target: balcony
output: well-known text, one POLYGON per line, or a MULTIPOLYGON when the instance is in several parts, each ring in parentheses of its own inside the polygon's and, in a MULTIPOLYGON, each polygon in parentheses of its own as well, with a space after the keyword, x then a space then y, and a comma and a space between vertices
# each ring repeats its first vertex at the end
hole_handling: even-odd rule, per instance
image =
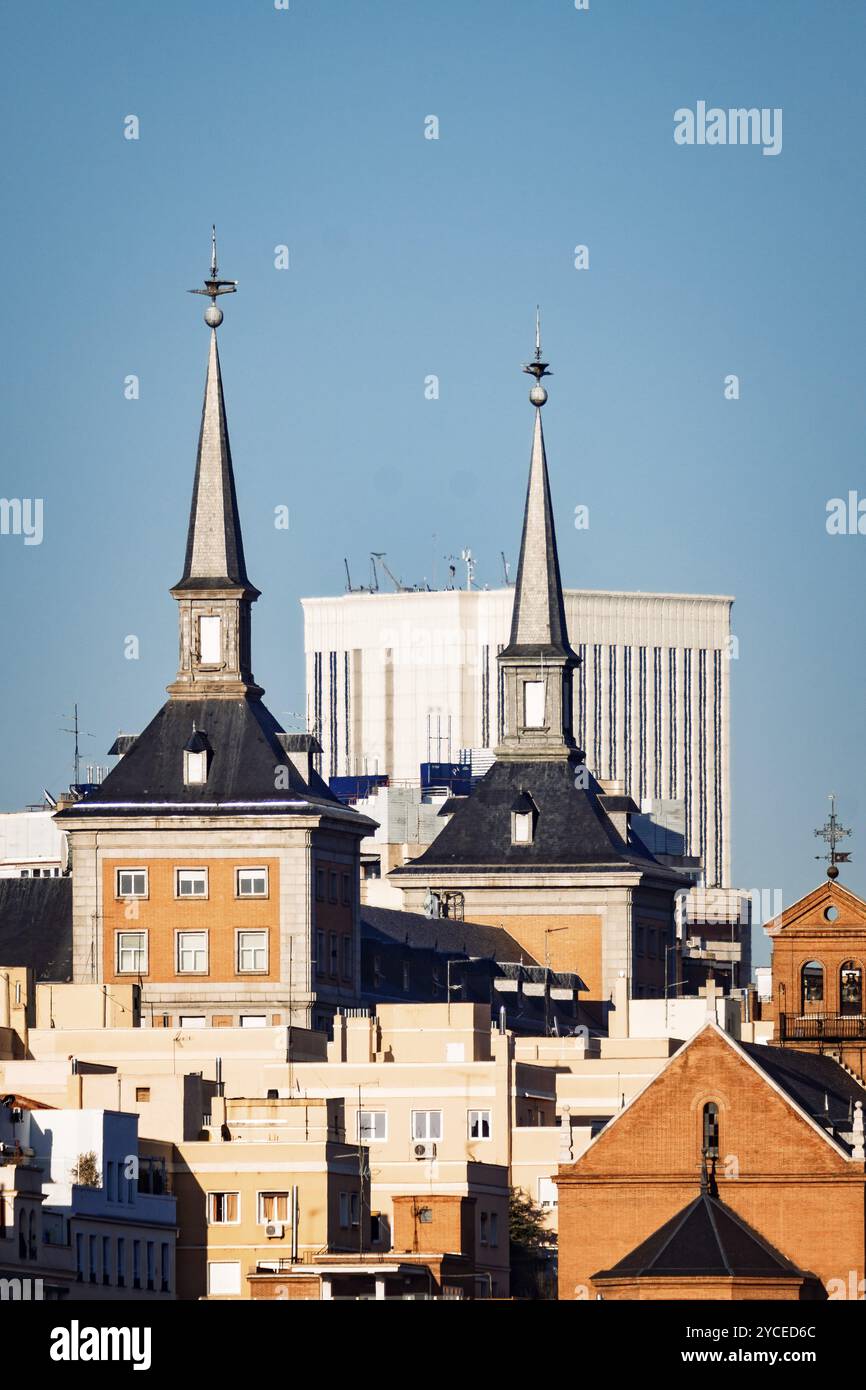
POLYGON ((812 1013, 801 1015, 779 1013, 779 1041, 783 1043, 798 1041, 823 1042, 866 1041, 866 1014, 812 1013))

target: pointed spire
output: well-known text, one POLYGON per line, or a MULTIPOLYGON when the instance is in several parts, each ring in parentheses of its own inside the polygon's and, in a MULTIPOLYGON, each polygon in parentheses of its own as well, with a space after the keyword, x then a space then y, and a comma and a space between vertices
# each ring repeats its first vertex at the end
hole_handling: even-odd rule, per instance
POLYGON ((191 291, 211 298, 203 318, 211 330, 206 381, 183 575, 171 592, 180 604, 180 660, 177 678, 168 688, 172 696, 259 697, 263 691, 255 685, 250 668, 250 604, 259 596, 246 571, 216 337, 224 313, 216 306, 218 296, 236 291, 237 282, 218 279, 215 227, 212 232, 211 267, 203 288, 191 291))
POLYGON ((568 640, 543 431, 540 412, 549 397, 541 382, 542 377, 551 375, 546 362, 542 360, 540 310, 536 308, 535 359, 522 368, 536 380, 529 394, 531 403, 535 406, 534 431, 520 555, 515 589, 510 639, 505 654, 514 654, 525 649, 543 653, 545 657, 556 656, 576 659, 568 640))
POLYGON ((541 410, 549 397, 541 378, 551 375, 542 357, 540 312, 536 310, 535 359, 522 368, 536 380, 528 395, 536 411, 519 562, 514 593, 510 641, 498 658, 505 685, 506 728, 496 757, 543 759, 570 756, 577 752, 572 729, 572 673, 579 660, 569 643, 557 549, 551 496, 541 416, 541 410))
POLYGON ((221 587, 253 589, 246 571, 225 408, 215 326, 211 331, 206 382, 183 577, 175 588, 221 587))

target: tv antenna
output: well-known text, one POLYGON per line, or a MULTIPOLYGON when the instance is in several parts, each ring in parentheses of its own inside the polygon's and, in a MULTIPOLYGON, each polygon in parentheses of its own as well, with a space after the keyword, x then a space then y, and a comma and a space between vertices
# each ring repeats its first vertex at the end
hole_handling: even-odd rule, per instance
POLYGON ((74 785, 78 785, 80 781, 80 736, 95 737, 90 732, 80 730, 77 703, 75 703, 73 709, 73 716, 65 715, 60 717, 72 718, 73 723, 71 728, 61 728, 60 732, 66 732, 74 735, 74 785))

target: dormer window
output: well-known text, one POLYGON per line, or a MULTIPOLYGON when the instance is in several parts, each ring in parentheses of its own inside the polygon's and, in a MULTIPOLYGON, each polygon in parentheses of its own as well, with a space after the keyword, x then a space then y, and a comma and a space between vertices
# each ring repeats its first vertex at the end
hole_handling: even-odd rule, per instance
POLYGON ((535 728, 540 729, 545 727, 545 682, 541 680, 524 681, 523 688, 523 723, 525 728, 530 729, 535 728))
POLYGON ((202 731, 197 731, 193 725, 193 732, 184 749, 184 785, 202 785, 206 783, 208 774, 208 767, 209 749, 206 736, 202 731))
POLYGON ((512 843, 516 845, 528 845, 533 842, 537 813, 537 809, 531 797, 522 791, 512 804, 511 810, 512 830, 512 843))
POLYGON ((220 665, 222 658, 221 633, 221 617, 213 615, 201 615, 199 619, 199 657, 202 665, 220 665))

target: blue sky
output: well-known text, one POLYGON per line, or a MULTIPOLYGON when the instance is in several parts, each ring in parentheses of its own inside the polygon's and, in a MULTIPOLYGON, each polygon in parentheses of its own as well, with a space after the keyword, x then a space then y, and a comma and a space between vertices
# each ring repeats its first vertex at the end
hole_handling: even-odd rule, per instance
POLYGON ((734 881, 781 889, 788 902, 819 880, 814 830, 834 789, 857 856, 844 881, 866 892, 862 601, 866 536, 828 536, 826 500, 859 488, 863 496, 864 234, 862 71, 866 16, 851 4, 593 0, 587 13, 565 0, 533 3, 293 0, 287 13, 268 0, 151 0, 145 5, 49 3, 4 7, 4 157, 3 496, 44 498, 44 543, 0 536, 5 635, 2 806, 13 809, 70 780, 72 751, 63 716, 79 701, 87 760, 100 760, 118 730, 139 730, 158 708, 177 661, 175 607, 166 590, 180 576, 207 346, 200 301, 184 294, 205 276, 210 224, 217 221, 222 273, 240 279, 221 333, 222 361, 249 572, 263 594, 254 613, 254 667, 275 713, 303 708, 301 595, 340 592, 346 554, 359 578, 376 549, 407 582, 444 575, 444 556, 472 546, 480 582, 499 583, 499 550, 516 558, 531 421, 519 365, 531 353, 534 304, 543 304, 545 350, 554 371, 545 422, 565 584, 572 586, 734 594, 739 656, 733 671, 734 881), (783 150, 675 145, 673 112, 697 103, 783 108, 783 150), (590 506, 590 530, 572 528, 575 504, 590 506), (291 506, 291 530, 273 528, 276 505, 291 506), (590 270, 574 270, 573 247, 589 246, 590 270), (290 246, 290 270, 274 269, 274 246, 290 246), (740 400, 724 400, 726 374, 740 376, 740 400), (440 400, 424 400, 424 378, 439 375, 440 400), (140 400, 123 398, 126 375, 140 377, 140 400), (140 139, 122 138, 126 115, 140 118, 140 139), (440 139, 424 140, 424 117, 439 117, 440 139), (126 635, 140 638, 140 660, 124 659, 126 635))

